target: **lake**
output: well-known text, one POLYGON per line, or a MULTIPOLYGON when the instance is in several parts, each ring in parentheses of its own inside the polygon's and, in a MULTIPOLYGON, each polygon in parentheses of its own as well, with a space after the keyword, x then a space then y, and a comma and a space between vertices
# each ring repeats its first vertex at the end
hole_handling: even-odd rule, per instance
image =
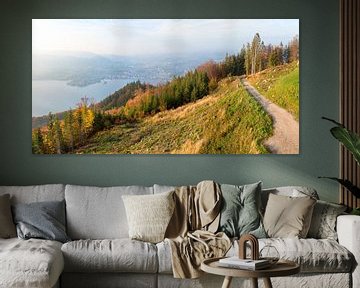
POLYGON ((49 80, 32 80, 32 116, 39 116, 46 115, 50 112, 54 113, 69 110, 69 108, 75 108, 80 101, 85 96, 98 102, 110 95, 124 86, 128 83, 138 79, 117 79, 115 80, 108 80, 83 87, 73 86, 67 85, 67 81, 49 80))

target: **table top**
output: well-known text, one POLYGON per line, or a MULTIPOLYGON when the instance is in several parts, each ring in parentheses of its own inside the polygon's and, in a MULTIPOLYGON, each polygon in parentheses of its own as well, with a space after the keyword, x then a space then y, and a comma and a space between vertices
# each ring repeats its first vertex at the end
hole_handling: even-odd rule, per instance
POLYGON ((202 270, 208 273, 213 274, 225 276, 238 277, 251 278, 274 277, 287 276, 299 273, 300 271, 300 266, 294 262, 286 260, 280 260, 275 264, 268 268, 259 270, 249 270, 234 268, 225 267, 219 266, 218 260, 224 257, 218 258, 212 258, 204 260, 201 265, 201 270, 202 270))

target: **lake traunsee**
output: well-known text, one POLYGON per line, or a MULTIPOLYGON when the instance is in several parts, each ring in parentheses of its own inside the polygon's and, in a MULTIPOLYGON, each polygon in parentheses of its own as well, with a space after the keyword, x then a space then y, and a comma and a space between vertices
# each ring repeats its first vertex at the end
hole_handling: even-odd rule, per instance
POLYGON ((80 101, 85 96, 98 102, 110 95, 124 86, 128 83, 138 79, 118 79, 114 80, 109 80, 103 81, 90 85, 82 87, 67 85, 67 81, 49 80, 32 80, 32 116, 39 116, 46 115, 50 112, 55 113, 64 111, 70 108, 75 108, 80 101))

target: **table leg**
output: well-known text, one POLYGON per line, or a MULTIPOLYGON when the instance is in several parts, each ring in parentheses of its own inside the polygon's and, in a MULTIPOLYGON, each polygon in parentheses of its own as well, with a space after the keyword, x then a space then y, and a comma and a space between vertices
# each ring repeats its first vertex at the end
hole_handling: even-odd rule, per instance
POLYGON ((273 288, 270 278, 266 277, 268 278, 263 278, 265 286, 265 288, 273 288))
POLYGON ((230 288, 231 280, 232 282, 232 277, 230 276, 225 276, 222 286, 222 288, 230 288))
POLYGON ((256 278, 251 278, 252 282, 252 287, 254 288, 258 288, 258 279, 256 278))

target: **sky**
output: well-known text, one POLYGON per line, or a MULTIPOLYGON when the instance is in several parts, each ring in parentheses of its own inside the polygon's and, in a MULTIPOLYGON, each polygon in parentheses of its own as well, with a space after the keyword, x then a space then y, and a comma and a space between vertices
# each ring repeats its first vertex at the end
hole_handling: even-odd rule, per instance
POLYGON ((294 36, 299 34, 299 19, 294 19, 32 19, 32 44, 33 54, 45 54, 63 52, 88 52, 98 54, 107 54, 128 56, 179 53, 218 52, 230 52, 239 51, 244 44, 251 41, 255 33, 259 33, 265 44, 278 44, 282 42, 286 45, 294 36))

